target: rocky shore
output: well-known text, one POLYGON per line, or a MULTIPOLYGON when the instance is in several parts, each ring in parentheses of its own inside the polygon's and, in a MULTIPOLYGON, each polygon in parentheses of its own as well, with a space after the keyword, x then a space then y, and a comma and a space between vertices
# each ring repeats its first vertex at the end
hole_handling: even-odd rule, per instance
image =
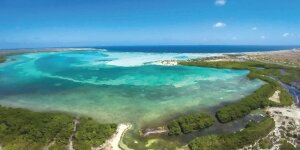
POLYGON ((155 134, 161 134, 169 132, 167 131, 169 130, 165 127, 159 127, 155 128, 148 128, 140 132, 141 134, 141 136, 147 136, 155 134))

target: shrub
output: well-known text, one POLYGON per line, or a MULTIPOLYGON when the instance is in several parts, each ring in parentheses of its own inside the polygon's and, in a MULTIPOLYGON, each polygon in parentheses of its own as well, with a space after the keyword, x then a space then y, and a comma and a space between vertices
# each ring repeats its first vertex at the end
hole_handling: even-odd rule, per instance
MULTIPOLYGON (((52 142, 55 141, 54 145, 49 148, 54 150, 66 149, 68 142, 69 138, 73 132, 73 121, 74 117, 73 116, 61 113, 49 112, 35 112, 24 109, 16 108, 9 108, 0 106, 0 142, 3 148, 8 150, 11 149, 41 149, 48 145, 52 142)), ((77 130, 74 142, 75 149, 89 149, 93 146, 99 146, 116 131, 116 124, 101 124, 91 119, 83 117, 84 118, 80 118, 80 122, 77 126, 77 130)))
POLYGON ((238 149, 242 148, 247 145, 253 144, 255 142, 259 139, 266 136, 267 134, 273 130, 275 126, 275 122, 270 118, 269 117, 260 122, 261 123, 252 122, 248 124, 244 130, 229 134, 221 135, 210 135, 199 137, 193 140, 189 143, 189 146, 191 150, 219 150, 238 149))
POLYGON ((268 82, 252 94, 243 98, 239 101, 235 103, 225 106, 217 111, 216 116, 221 123, 225 123, 241 118, 245 116, 251 112, 251 110, 254 110, 258 108, 263 108, 267 106, 289 106, 293 103, 293 99, 289 93, 276 81, 270 77, 276 78, 289 85, 291 81, 300 81, 300 71, 299 69, 282 66, 273 64, 269 64, 260 62, 253 61, 239 62, 228 61, 210 62, 194 60, 194 61, 179 62, 182 65, 194 66, 211 67, 219 68, 238 69, 246 69, 250 71, 248 75, 248 79, 259 79, 268 82), (276 102, 269 101, 269 97, 273 95, 276 90, 281 90, 280 97, 280 104, 274 103, 276 102), (285 74, 280 73, 283 68, 287 73, 285 74))
POLYGON ((117 126, 116 124, 100 124, 90 118, 81 118, 80 121, 76 134, 75 133, 74 147, 76 150, 89 149, 92 147, 97 147, 104 143, 105 141, 113 135, 116 130, 117 126))
POLYGON ((203 113, 200 113, 196 114, 192 114, 181 117, 172 121, 168 124, 169 134, 170 135, 178 135, 182 133, 186 134, 191 132, 195 130, 199 130, 212 126, 214 123, 214 119, 209 115, 203 113))

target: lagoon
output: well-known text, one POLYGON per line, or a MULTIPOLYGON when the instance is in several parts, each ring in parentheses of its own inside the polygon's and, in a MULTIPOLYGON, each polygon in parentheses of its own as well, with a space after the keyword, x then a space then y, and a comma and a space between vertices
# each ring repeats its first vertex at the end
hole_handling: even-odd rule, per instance
POLYGON ((193 58, 212 56, 220 54, 170 53, 119 52, 99 51, 66 51, 62 52, 47 52, 31 53, 9 56, 8 61, 0 65, 0 104, 15 107, 21 107, 39 111, 59 111, 88 116, 104 123, 120 123, 129 122, 140 128, 152 124, 159 124, 180 114, 195 111, 202 111, 208 108, 220 105, 225 102, 230 102, 235 101, 251 93, 264 83, 259 80, 249 80, 246 76, 249 72, 245 70, 219 69, 182 66, 166 66, 158 65, 154 62, 161 60, 183 60, 193 58))

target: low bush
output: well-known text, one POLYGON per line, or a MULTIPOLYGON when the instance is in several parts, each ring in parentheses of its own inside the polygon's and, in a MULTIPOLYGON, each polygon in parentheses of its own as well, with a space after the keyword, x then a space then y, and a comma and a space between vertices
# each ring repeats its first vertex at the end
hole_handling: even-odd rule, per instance
POLYGON ((262 121, 258 123, 254 122, 250 122, 250 123, 246 125, 245 129, 242 130, 235 133, 220 135, 210 135, 199 137, 193 140, 189 143, 189 146, 191 150, 230 150, 239 149, 243 148, 243 147, 254 143, 259 139, 266 136, 267 134, 273 130, 275 126, 275 122, 270 117, 266 118, 262 121))
POLYGON ((214 119, 209 115, 203 113, 199 113, 197 114, 192 114, 184 116, 181 117, 172 121, 168 124, 169 134, 170 135, 179 135, 183 133, 186 134, 191 132, 195 130, 199 130, 212 126, 214 123, 214 119))
MULTIPOLYGON (((41 149, 53 142, 54 144, 48 148, 51 150, 61 150, 65 149, 69 142, 69 138, 74 131, 73 130, 74 126, 73 122, 74 118, 73 116, 61 113, 49 112, 34 112, 26 109, 16 108, 9 108, 0 106, 0 145, 6 150, 11 150, 28 149, 32 150, 41 149)), ((77 150, 82 150, 89 149, 93 146, 98 146, 105 142, 116 130, 117 124, 101 124, 95 121, 90 118, 83 117, 79 119, 80 122, 77 126, 77 130, 75 134, 74 143, 74 148, 77 150)))
POLYGON ((289 85, 291 81, 300 81, 300 71, 299 69, 282 66, 274 64, 268 64, 260 62, 252 61, 239 62, 229 61, 224 61, 210 62, 194 60, 195 61, 190 61, 180 62, 181 65, 195 66, 208 67, 220 68, 235 69, 246 69, 251 72, 247 75, 249 79, 259 79, 264 81, 267 83, 258 89, 250 95, 243 98, 239 101, 225 106, 221 108, 217 111, 216 116, 221 123, 226 123, 243 117, 250 113, 251 111, 259 108, 263 108, 267 106, 289 106, 293 103, 293 99, 289 93, 276 81, 272 78, 276 78, 285 83, 289 85), (276 90, 280 90, 280 104, 270 101, 269 97, 273 95, 276 90), (283 70, 285 73, 281 73, 283 70))

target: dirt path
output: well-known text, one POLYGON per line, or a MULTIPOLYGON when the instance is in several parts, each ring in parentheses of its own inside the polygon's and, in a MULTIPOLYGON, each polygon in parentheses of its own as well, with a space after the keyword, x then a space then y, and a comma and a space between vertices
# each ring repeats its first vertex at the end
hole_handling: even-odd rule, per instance
POLYGON ((93 148, 91 149, 94 150, 121 150, 120 145, 121 142, 123 137, 127 130, 128 130, 133 126, 130 124, 119 124, 116 132, 112 137, 99 147, 93 148))
POLYGON ((73 120, 74 127, 73 128, 73 132, 69 138, 68 150, 74 150, 73 145, 73 139, 77 130, 77 126, 79 123, 79 118, 78 117, 73 120))

